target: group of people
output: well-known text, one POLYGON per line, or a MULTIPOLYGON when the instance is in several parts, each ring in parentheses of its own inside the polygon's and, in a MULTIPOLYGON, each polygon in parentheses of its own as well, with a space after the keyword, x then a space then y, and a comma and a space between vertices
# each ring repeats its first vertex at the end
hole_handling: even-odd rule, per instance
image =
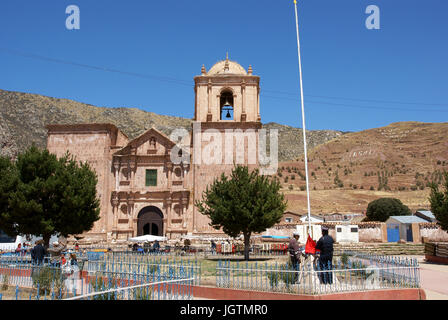
MULTIPOLYGON (((31 250, 31 258, 33 264, 40 265, 44 263, 45 257, 49 255, 50 265, 54 267, 59 267, 66 268, 69 266, 73 267, 78 265, 77 257, 75 253, 70 253, 68 261, 65 253, 67 249, 67 245, 65 243, 53 242, 51 247, 53 248, 45 249, 43 240, 37 240, 34 246, 31 250)), ((79 247, 77 244, 75 247, 75 251, 79 251, 79 247)))
POLYGON ((158 240, 155 240, 153 244, 151 246, 151 243, 147 242, 143 245, 143 249, 139 244, 135 243, 132 246, 132 251, 137 252, 159 252, 160 250, 160 244, 158 240))
MULTIPOLYGON (((317 265, 318 275, 320 283, 325 284, 332 284, 333 282, 332 272, 330 270, 332 269, 333 249, 334 242, 333 238, 328 234, 330 230, 326 227, 322 227, 322 237, 318 241, 315 246, 315 251, 314 256, 317 261, 317 265)), ((294 269, 298 271, 301 261, 301 256, 307 258, 311 253, 304 252, 299 242, 300 235, 297 231, 293 233, 293 238, 290 240, 288 248, 291 264, 294 269)), ((299 281, 298 280, 298 273, 295 274, 295 282, 299 281)))
POLYGON ((18 255, 23 256, 27 254, 29 250, 30 246, 29 244, 25 242, 23 245, 20 242, 18 245, 16 249, 15 248, 15 253, 18 255))

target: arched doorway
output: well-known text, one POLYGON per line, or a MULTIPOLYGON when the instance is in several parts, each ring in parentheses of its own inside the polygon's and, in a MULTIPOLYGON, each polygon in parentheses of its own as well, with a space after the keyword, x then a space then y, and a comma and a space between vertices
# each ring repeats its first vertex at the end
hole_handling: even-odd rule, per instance
POLYGON ((137 228, 137 236, 148 235, 163 236, 163 214, 161 210, 153 206, 149 206, 144 208, 140 211, 138 215, 137 228))

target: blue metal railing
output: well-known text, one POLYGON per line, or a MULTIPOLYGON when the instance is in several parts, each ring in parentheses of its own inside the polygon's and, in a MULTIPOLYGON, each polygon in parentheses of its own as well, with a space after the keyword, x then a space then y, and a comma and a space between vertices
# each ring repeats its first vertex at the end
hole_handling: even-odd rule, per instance
POLYGON ((263 291, 305 294, 319 294, 366 290, 373 290, 393 288, 420 288, 419 266, 416 259, 374 256, 355 253, 351 253, 349 259, 343 260, 339 259, 324 265, 322 265, 310 257, 297 266, 293 267, 288 263, 277 263, 273 264, 263 263, 233 262, 229 260, 218 261, 217 267, 216 286, 226 288, 263 291))
MULTIPOLYGON (((107 299, 127 299, 131 297, 130 292, 138 299, 192 299, 192 286, 200 284, 201 274, 200 263, 196 260, 171 259, 167 257, 139 256, 123 254, 119 256, 95 252, 91 252, 77 259, 86 259, 84 278, 79 272, 67 275, 66 270, 46 264, 38 265, 32 264, 30 259, 26 259, 22 257, 11 257, 0 262, 0 283, 4 283, 10 286, 15 286, 15 299, 25 299, 26 292, 32 289, 27 298, 41 300, 55 300, 73 297, 88 293, 107 291, 107 299), (139 285, 139 288, 132 288, 122 289, 130 285, 139 285), (158 282, 157 287, 151 287, 151 283, 158 282), (39 278, 39 274, 46 272, 43 277, 39 278), (120 292, 120 296, 111 293, 114 292, 120 292), (151 297, 148 296, 149 292, 153 293, 151 297), (107 283, 107 288, 103 286, 107 283)), ((103 294, 99 293, 89 297, 92 299, 105 299, 103 294)))

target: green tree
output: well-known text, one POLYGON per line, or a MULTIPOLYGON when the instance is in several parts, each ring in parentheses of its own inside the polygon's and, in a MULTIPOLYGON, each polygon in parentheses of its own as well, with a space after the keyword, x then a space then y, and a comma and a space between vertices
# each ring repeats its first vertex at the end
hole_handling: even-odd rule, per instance
POLYGON ((79 234, 91 229, 95 221, 99 220, 99 203, 96 192, 97 179, 96 174, 92 171, 87 163, 77 163, 73 157, 67 154, 59 159, 54 155, 45 150, 40 151, 37 147, 33 146, 24 153, 19 155, 15 164, 17 176, 17 182, 15 188, 4 194, 8 200, 8 211, 0 211, 0 227, 10 235, 27 234, 42 236, 47 247, 51 236, 55 234, 66 237, 70 235, 79 234))
POLYGON ((9 198, 10 194, 17 188, 18 180, 18 176, 16 168, 13 163, 8 158, 0 157, 0 218, 0 229, 11 235, 15 233, 15 227, 13 221, 10 220, 8 215, 10 211, 9 198))
POLYGON ((232 237, 243 235, 245 248, 244 252, 245 260, 249 260, 249 254, 250 238, 252 233, 259 233, 274 225, 280 221, 287 204, 282 193, 279 192, 281 186, 277 179, 268 180, 268 177, 259 175, 258 169, 250 172, 247 167, 236 166, 229 177, 222 174, 220 179, 215 179, 213 183, 208 186, 203 194, 202 201, 196 201, 195 203, 200 213, 209 217, 211 221, 210 225, 216 229, 222 228, 225 233, 232 237))
POLYGON ((391 216, 398 216, 411 215, 411 210, 398 199, 392 198, 380 198, 369 203, 367 208, 366 217, 366 221, 377 221, 384 222, 391 216))
POLYGON ((431 191, 429 200, 431 205, 431 210, 434 214, 439 224, 443 230, 448 231, 448 173, 444 171, 444 191, 439 191, 439 186, 435 183, 431 183, 431 191))

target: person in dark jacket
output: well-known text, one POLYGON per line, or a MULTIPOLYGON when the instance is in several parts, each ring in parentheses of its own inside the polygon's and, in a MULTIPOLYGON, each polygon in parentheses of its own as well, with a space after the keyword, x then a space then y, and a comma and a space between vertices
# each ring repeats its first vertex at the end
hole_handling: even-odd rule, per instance
POLYGON ((46 251, 42 244, 42 240, 38 240, 35 244, 35 247, 32 249, 31 254, 33 262, 34 263, 39 265, 43 263, 44 258, 46 254, 46 251))
MULTIPOLYGON (((329 228, 325 227, 322 227, 322 237, 318 241, 316 245, 316 250, 320 250, 319 263, 319 270, 332 270, 333 249, 334 241, 332 237, 328 235, 329 228)), ((319 278, 322 284, 332 284, 333 282, 332 276, 332 272, 319 272, 319 278)))
MULTIPOLYGON (((301 246, 300 248, 299 237, 300 237, 299 232, 295 231, 293 234, 293 239, 292 237, 289 243, 288 248, 288 249, 290 257, 291 265, 294 270, 298 270, 299 269, 300 259, 301 255, 303 255, 302 250, 301 246)), ((294 283, 298 281, 298 273, 294 273, 294 283)))
POLYGON ((153 245, 153 251, 156 253, 158 253, 160 249, 160 245, 158 241, 156 240, 153 245))

